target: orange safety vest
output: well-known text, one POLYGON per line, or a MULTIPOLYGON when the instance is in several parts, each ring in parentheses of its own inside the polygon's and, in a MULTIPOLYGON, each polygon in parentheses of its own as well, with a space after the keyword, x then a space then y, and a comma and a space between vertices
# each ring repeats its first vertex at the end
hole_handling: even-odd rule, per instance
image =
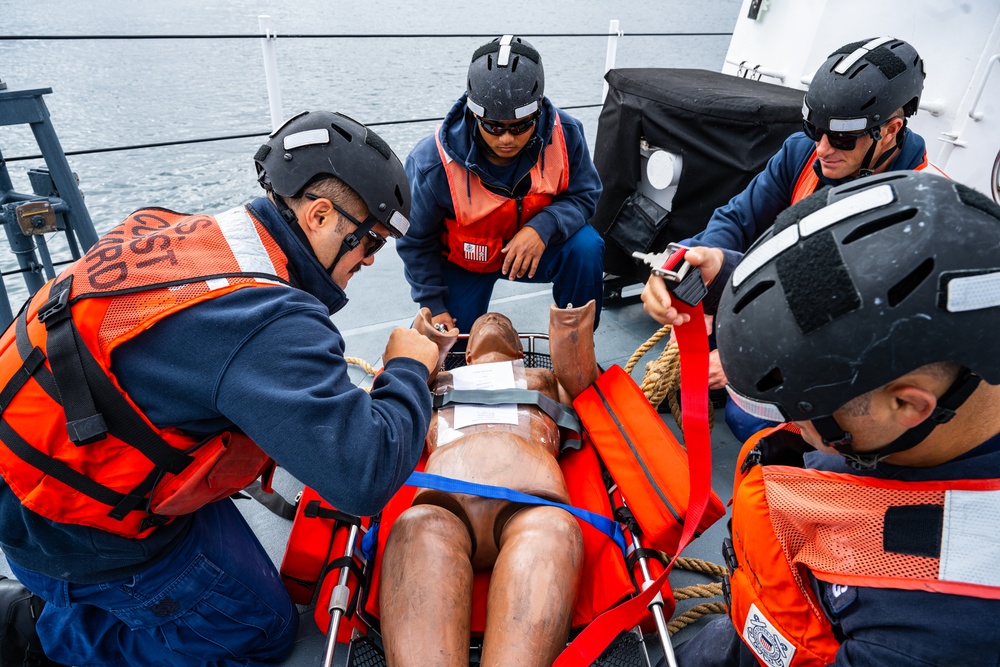
POLYGON ((561 122, 557 113, 551 140, 530 171, 531 187, 522 198, 514 198, 492 192, 483 185, 480 178, 447 155, 442 144, 439 126, 435 134, 439 155, 444 165, 456 218, 446 218, 442 240, 444 247, 442 253, 447 260, 470 271, 484 274, 502 269, 503 258, 500 251, 527 222, 552 201, 553 197, 567 189, 569 182, 569 161, 561 122))
MULTIPOLYGON (((814 150, 807 161, 798 178, 792 194, 791 204, 793 205, 815 192, 819 183, 819 179, 813 167, 813 165, 817 158, 817 152, 814 150)), ((922 162, 913 169, 919 171, 931 166, 940 174, 945 175, 941 171, 929 163, 925 150, 922 162)))
POLYGON ((818 667, 832 663, 840 645, 809 581, 809 573, 826 583, 854 586, 919 590, 1000 600, 1000 579, 996 575, 994 558, 999 543, 989 544, 982 527, 994 524, 1000 514, 1000 479, 906 482, 776 465, 756 465, 752 453, 760 439, 782 429, 798 433, 797 428, 787 424, 759 432, 744 445, 734 485, 729 564, 730 615, 737 631, 762 664, 772 667, 818 667))
POLYGON ((155 528, 248 485, 274 463, 243 433, 225 432, 206 438, 190 436, 174 428, 156 428, 121 388, 110 369, 113 350, 175 312, 241 288, 290 284, 286 257, 262 224, 240 206, 213 218, 206 215, 187 216, 162 209, 141 209, 104 236, 82 257, 37 292, 0 339, 0 474, 25 506, 49 520, 92 527, 128 537, 143 538, 155 528))

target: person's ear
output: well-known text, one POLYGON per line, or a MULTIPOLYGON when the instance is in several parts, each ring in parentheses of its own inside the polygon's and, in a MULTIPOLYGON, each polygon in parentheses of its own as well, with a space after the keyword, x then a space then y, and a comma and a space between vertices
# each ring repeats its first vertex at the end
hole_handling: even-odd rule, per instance
POLYGON ((895 143, 897 134, 902 131, 904 124, 904 120, 898 117, 894 117, 887 123, 885 125, 883 129, 883 138, 888 139, 895 143))
POLYGON ((909 383, 888 388, 891 414, 895 422, 908 429, 914 427, 927 419, 933 411, 937 404, 937 398, 934 393, 924 388, 909 383))
POLYGON ((326 225, 334 224, 336 221, 336 212, 331 203, 328 199, 320 197, 315 199, 310 198, 304 199, 305 203, 300 209, 299 213, 300 219, 304 227, 311 231, 318 231, 326 225))

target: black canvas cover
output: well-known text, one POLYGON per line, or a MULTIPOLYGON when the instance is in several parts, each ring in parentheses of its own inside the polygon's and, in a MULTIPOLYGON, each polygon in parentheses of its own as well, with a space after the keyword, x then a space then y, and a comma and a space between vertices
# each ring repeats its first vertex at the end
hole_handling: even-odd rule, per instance
POLYGON ((691 237, 705 227, 714 210, 743 189, 791 133, 801 129, 803 91, 706 70, 661 68, 612 69, 606 76, 610 88, 600 116, 593 159, 604 186, 592 224, 606 239, 605 273, 642 282, 650 271, 631 257, 631 251, 661 251, 667 244, 691 237), (636 192, 641 173, 639 145, 642 137, 651 145, 683 156, 681 173, 670 211, 656 211, 657 206, 636 192), (628 229, 619 224, 611 239, 605 235, 619 217, 629 218, 628 229))

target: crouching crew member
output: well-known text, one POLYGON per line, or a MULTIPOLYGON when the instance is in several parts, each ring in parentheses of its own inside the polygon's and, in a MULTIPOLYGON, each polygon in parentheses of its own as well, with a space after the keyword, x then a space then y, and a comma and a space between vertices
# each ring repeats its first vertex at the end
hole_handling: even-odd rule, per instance
POLYGON ((240 665, 282 662, 290 653, 299 618, 272 562, 229 497, 277 463, 339 508, 362 516, 377 512, 412 472, 420 456, 432 409, 427 381, 437 359, 437 346, 414 330, 396 329, 385 346, 385 369, 368 394, 349 379, 342 338, 330 316, 346 304, 345 286, 361 267, 371 265, 387 237, 406 233, 410 191, 402 164, 379 136, 344 115, 309 111, 289 120, 258 150, 254 162, 267 196, 217 215, 184 215, 156 208, 138 210, 34 296, 3 335, 0 360, 3 409, 0 440, 0 545, 17 579, 46 602, 35 627, 48 658, 70 665, 240 665))

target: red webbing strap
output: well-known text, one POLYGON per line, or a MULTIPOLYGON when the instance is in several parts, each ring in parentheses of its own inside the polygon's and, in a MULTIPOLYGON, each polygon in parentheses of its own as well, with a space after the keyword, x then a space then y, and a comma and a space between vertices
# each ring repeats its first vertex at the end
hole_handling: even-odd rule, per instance
MULTIPOLYGON (((673 304, 679 312, 689 314, 691 319, 688 323, 673 328, 678 342, 681 370, 681 396, 684 439, 689 458, 690 486, 688 508, 676 555, 653 584, 635 597, 605 612, 593 620, 558 657, 552 667, 584 667, 593 664, 610 643, 621 631, 633 628, 646 612, 649 604, 665 583, 676 559, 693 537, 706 507, 711 493, 711 451, 708 421, 708 340, 702 306, 691 307, 675 299, 673 304)), ((669 618, 675 605, 671 595, 664 599, 664 612, 669 618)))

